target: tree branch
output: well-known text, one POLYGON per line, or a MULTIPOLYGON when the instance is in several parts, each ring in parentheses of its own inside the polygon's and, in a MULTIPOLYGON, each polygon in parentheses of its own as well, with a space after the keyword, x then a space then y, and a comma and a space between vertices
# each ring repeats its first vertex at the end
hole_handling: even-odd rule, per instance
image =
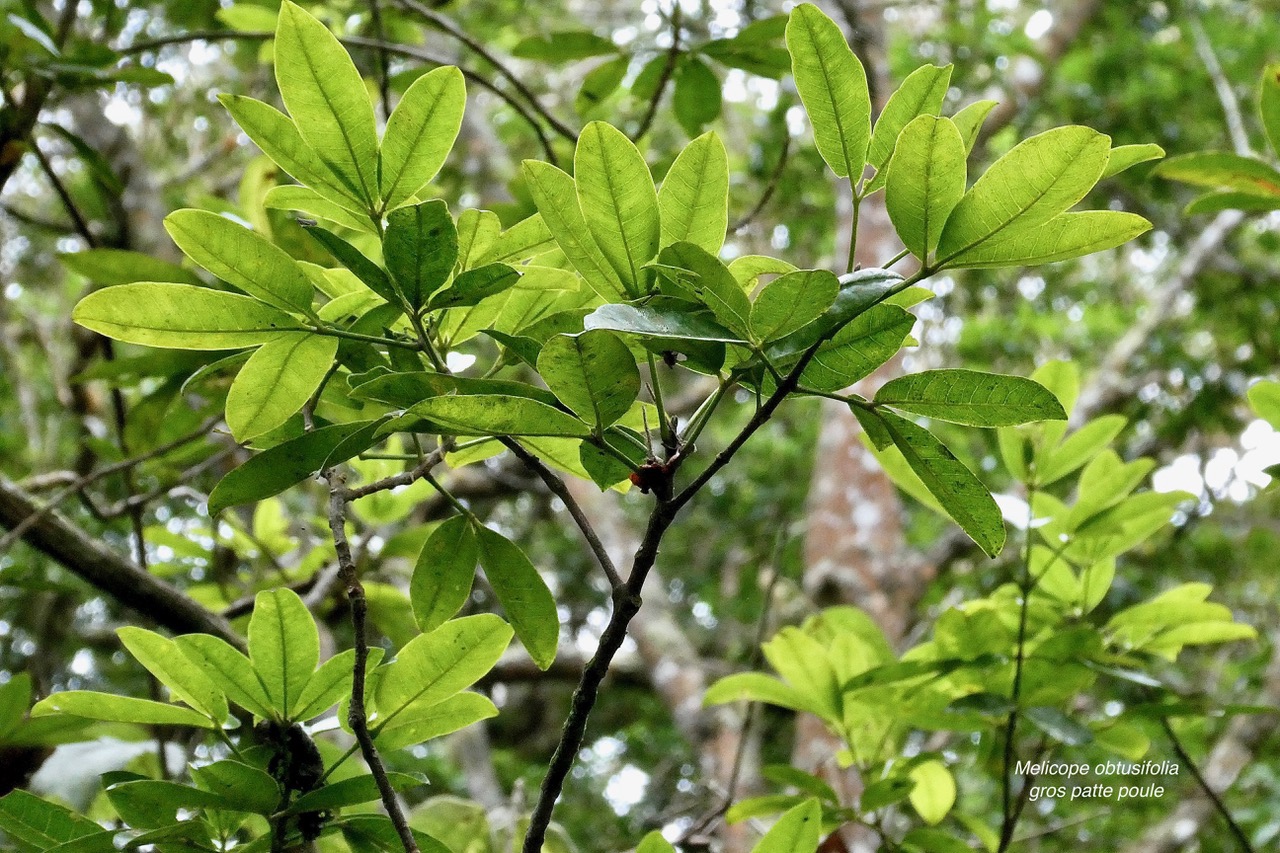
POLYGON ((1248 157, 1252 152, 1238 99, 1220 64, 1209 38, 1198 16, 1191 14, 1188 21, 1197 53, 1210 77, 1216 94, 1224 111, 1228 131, 1235 153, 1248 157))
POLYGON ((68 570, 125 605, 156 621, 160 625, 178 633, 210 633, 241 649, 245 647, 244 641, 225 619, 211 612, 181 591, 120 556, 82 530, 57 511, 42 511, 27 493, 6 478, 0 476, 0 525, 12 530, 33 514, 41 514, 40 518, 28 527, 23 538, 30 545, 65 566, 68 570))
POLYGON ((417 844, 368 727, 368 720, 364 700, 369 650, 367 635, 367 600, 345 531, 347 500, 341 475, 331 469, 323 475, 331 487, 328 518, 342 579, 351 608, 355 655, 351 696, 348 711, 348 722, 359 744, 362 755, 376 781, 381 800, 396 830, 406 853, 419 853, 417 844))

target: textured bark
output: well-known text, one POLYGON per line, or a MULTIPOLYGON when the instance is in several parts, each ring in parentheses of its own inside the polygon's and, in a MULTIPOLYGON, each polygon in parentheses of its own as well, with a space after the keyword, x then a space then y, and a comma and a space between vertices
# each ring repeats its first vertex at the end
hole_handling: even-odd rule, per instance
MULTIPOLYGON (((59 562, 69 570, 126 606, 135 609, 160 625, 177 633, 203 632, 218 636, 242 649, 245 642, 225 619, 209 611, 178 589, 149 573, 93 538, 56 511, 46 513, 26 531, 24 541, 59 562)), ((37 510, 37 505, 24 491, 7 479, 0 477, 0 527, 12 529, 37 510)))

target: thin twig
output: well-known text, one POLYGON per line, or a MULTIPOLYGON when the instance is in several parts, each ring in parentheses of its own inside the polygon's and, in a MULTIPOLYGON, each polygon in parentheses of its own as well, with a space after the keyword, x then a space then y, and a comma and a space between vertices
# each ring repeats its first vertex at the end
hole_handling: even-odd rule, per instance
POLYGON ((1211 801, 1241 848, 1246 853, 1253 853, 1254 849, 1247 836, 1236 821, 1219 795, 1211 786, 1187 751, 1172 727, 1168 718, 1162 716, 1160 719, 1162 727, 1176 754, 1192 775, 1201 789, 1211 801))
POLYGON ((757 216, 761 213, 775 194, 780 182, 781 177, 789 160, 791 138, 789 133, 783 136, 777 162, 769 177, 763 192, 754 206, 730 227, 730 233, 739 233, 754 221, 757 216))
POLYGON ((95 482, 109 475, 121 472, 156 458, 206 435, 221 421, 220 415, 208 419, 195 431, 137 456, 104 466, 78 478, 49 498, 45 504, 25 518, 0 538, 0 556, 6 551, 34 525, 63 501, 95 482))
POLYGON ((682 10, 678 1, 674 6, 671 17, 672 43, 667 53, 666 59, 645 113, 639 125, 630 138, 634 141, 638 141, 648 132, 654 122, 660 101, 673 75, 680 53, 680 38, 682 30, 682 10))
POLYGON ((1228 130, 1234 151, 1241 156, 1249 156, 1252 152, 1238 99, 1220 64, 1209 38, 1198 16, 1194 14, 1188 16, 1188 25, 1191 30, 1197 53, 1210 77, 1216 93, 1224 112, 1228 130))
POLYGON ((584 539, 606 575, 612 591, 616 592, 624 588, 624 582, 597 533, 579 504, 570 492, 564 481, 539 459, 527 450, 514 439, 504 439, 503 443, 519 460, 542 480, 550 492, 561 500, 580 531, 584 539))
MULTIPOLYGON (((1012 801, 1012 778, 1016 753, 1016 738, 1019 716, 1018 706, 1020 701, 1024 671, 1026 641, 1030 594, 1033 583, 1030 568, 1033 533, 1034 512, 1031 508, 1035 497, 1034 485, 1028 490, 1027 503, 1028 507, 1026 531, 1018 586, 1021 593, 1014 674, 1010 697, 1012 706, 1006 722, 1002 772, 1002 818, 998 853, 1005 853, 1011 843, 1021 811, 1012 801)), ((1023 795, 1028 794, 1030 782, 1023 785, 1023 795)))
MULTIPOLYGON (((557 157, 545 130, 528 108, 519 100, 481 74, 415 47, 358 36, 346 36, 339 39, 344 45, 369 49, 383 48, 390 54, 415 59, 437 67, 455 65, 466 79, 493 93, 518 114, 533 130, 548 161, 555 165, 557 157)), ((153 51, 166 46, 184 44, 197 41, 265 41, 274 39, 274 32, 233 31, 229 30, 199 30, 165 37, 141 41, 116 49, 123 56, 153 51)))
POLYGON ((522 80, 481 42, 474 38, 452 20, 416 0, 394 0, 403 8, 413 11, 438 29, 454 38, 492 65, 498 75, 508 81, 526 100, 531 108, 558 134, 570 142, 576 142, 578 134, 552 114, 522 80))
POLYGON ((367 635, 367 601, 345 532, 347 501, 341 475, 330 468, 323 475, 330 485, 330 497, 328 518, 341 575, 350 605, 354 639, 353 681, 348 713, 348 722, 359 744, 362 755, 376 781, 382 802, 406 852, 419 853, 417 844, 368 727, 368 720, 364 700, 369 650, 367 635))
POLYGON ((375 36, 381 44, 374 50, 378 61, 378 86, 380 101, 385 119, 389 119, 391 112, 389 81, 389 67, 388 52, 385 46, 386 40, 381 10, 380 0, 369 0, 370 13, 375 36))

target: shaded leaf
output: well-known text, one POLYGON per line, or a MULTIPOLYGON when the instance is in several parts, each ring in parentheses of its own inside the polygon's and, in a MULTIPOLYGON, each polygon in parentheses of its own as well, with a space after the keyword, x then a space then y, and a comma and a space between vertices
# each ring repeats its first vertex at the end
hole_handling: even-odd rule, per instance
POLYGON ((539 572, 520 548, 500 534, 480 525, 476 530, 479 548, 479 561, 517 636, 539 668, 545 671, 554 660, 559 638, 559 618, 555 600, 539 572))

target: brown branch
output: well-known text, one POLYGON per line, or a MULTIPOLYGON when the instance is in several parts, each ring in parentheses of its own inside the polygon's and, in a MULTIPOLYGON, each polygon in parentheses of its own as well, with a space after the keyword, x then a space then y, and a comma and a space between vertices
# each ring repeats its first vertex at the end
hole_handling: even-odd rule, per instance
POLYGON ((680 53, 680 39, 682 28, 682 10, 680 4, 676 2, 671 15, 672 43, 667 52, 667 56, 654 90, 640 123, 630 139, 637 142, 649 131, 655 118, 660 101, 673 75, 680 53))
POLYGON ((611 590, 617 592, 623 588, 624 583, 615 565, 592 525, 562 479, 551 470, 548 466, 513 439, 504 439, 503 443, 516 457, 542 480, 550 492, 561 500, 581 533, 586 543, 607 577, 611 590))
POLYGON ((395 828, 406 853, 419 853, 418 847, 369 729, 364 699, 369 650, 367 634, 367 600, 345 531, 347 499, 341 475, 331 469, 322 474, 330 485, 330 496, 328 518, 337 557, 351 610, 355 653, 352 688, 348 711, 348 722, 359 744, 362 755, 376 781, 381 800, 395 828))
POLYGON ((449 18, 435 11, 417 0, 396 0, 397 4, 416 13, 433 26, 457 40, 492 65, 498 75, 509 82, 515 90, 525 98, 531 108, 558 134, 570 142, 576 142, 578 134, 554 116, 520 78, 483 44, 474 38, 449 18))
MULTIPOLYGON (((177 633, 199 632, 213 634, 242 649, 245 643, 225 619, 211 612, 181 591, 117 554, 56 511, 46 512, 26 530, 24 541, 66 567, 71 572, 127 606, 151 618, 160 625, 177 633)), ((28 494, 6 478, 0 477, 0 525, 11 529, 41 510, 28 494)))
POLYGON ((1177 756, 1192 775, 1197 784, 1213 804, 1214 808, 1221 816, 1244 853, 1253 853, 1253 846, 1219 795, 1209 783, 1173 729, 1167 717, 1161 717, 1161 725, 1177 756))

